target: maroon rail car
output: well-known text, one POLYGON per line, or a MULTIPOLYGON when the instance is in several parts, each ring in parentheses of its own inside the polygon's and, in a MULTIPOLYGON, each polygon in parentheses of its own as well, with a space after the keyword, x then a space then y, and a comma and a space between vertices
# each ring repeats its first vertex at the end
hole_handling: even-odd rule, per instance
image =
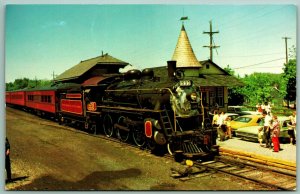
POLYGON ((11 94, 10 96, 11 92, 6 92, 6 95, 5 100, 6 104, 10 104, 11 102, 11 94))
POLYGON ((56 97, 56 91, 54 90, 42 90, 38 91, 27 91, 26 94, 26 107, 27 107, 36 111, 44 112, 49 113, 56 114, 56 100, 55 95, 56 97))
POLYGON ((25 91, 12 91, 10 92, 6 92, 6 103, 13 105, 21 106, 25 106, 25 91))

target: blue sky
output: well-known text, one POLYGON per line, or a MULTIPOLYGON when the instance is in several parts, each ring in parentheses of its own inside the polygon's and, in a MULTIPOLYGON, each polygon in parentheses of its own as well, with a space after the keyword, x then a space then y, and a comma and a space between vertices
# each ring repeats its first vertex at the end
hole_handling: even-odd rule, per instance
POLYGON ((18 78, 27 77, 31 79, 52 79, 52 73, 59 75, 81 61, 101 55, 102 51, 131 64, 137 69, 166 65, 166 61, 171 60, 178 38, 182 23, 179 19, 183 16, 188 16, 189 20, 185 22, 185 27, 194 51, 198 60, 205 60, 209 58, 209 49, 202 46, 209 44, 209 36, 202 31, 209 31, 209 21, 212 20, 213 29, 220 32, 214 35, 214 43, 220 46, 214 54, 214 62, 223 68, 228 65, 241 75, 257 72, 264 72, 281 73, 285 58, 285 44, 282 37, 289 37, 288 46, 296 45, 297 6, 285 4, 247 5, 202 5, 198 4, 188 5, 158 5, 8 5, 6 9, 5 30, 5 82, 10 82, 18 78))

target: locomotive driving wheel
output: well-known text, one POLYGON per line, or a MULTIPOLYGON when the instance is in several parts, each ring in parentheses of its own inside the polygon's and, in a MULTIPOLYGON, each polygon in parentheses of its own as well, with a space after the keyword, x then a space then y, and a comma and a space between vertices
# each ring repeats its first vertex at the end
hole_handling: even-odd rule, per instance
POLYGON ((113 134, 114 129, 113 126, 113 121, 112 117, 108 114, 106 114, 103 119, 103 128, 104 132, 107 137, 111 137, 113 134))
POLYGON ((144 146, 146 142, 145 136, 143 130, 139 129, 141 128, 135 127, 134 126, 132 133, 133 140, 136 145, 140 147, 144 146))
MULTIPOLYGON (((131 131, 124 130, 117 128, 116 127, 116 131, 118 138, 124 142, 126 142, 127 141, 129 137, 129 132, 131 131)), ((126 126, 127 128, 127 124, 123 121, 125 121, 125 117, 124 116, 120 116, 117 123, 122 126, 126 126)))
POLYGON ((156 142, 152 139, 147 139, 147 145, 148 149, 151 149, 149 150, 154 151, 156 148, 156 142))

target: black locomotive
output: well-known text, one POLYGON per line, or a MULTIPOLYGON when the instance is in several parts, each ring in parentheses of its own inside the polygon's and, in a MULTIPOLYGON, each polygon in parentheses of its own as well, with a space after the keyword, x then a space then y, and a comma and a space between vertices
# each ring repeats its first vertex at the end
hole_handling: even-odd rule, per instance
POLYGON ((131 70, 124 74, 110 77, 98 84, 103 88, 90 88, 90 99, 92 93, 103 94, 99 100, 86 102, 87 104, 92 103, 95 108, 93 112, 101 115, 101 121, 100 128, 102 128, 106 136, 110 137, 114 135, 123 141, 127 141, 131 138, 136 145, 141 146, 146 146, 154 151, 160 151, 166 148, 170 154, 176 154, 191 158, 204 158, 215 155, 217 150, 215 145, 216 133, 211 129, 203 129, 203 109, 200 92, 200 87, 195 86, 191 80, 180 78, 177 76, 176 63, 169 62, 168 67, 169 76, 164 78, 155 77, 153 70, 147 69, 142 71, 136 70, 131 70))

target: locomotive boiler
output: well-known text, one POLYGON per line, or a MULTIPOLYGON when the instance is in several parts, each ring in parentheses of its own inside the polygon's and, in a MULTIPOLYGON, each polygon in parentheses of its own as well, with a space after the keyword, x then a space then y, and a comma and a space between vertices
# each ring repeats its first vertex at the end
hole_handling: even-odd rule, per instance
POLYGON ((203 127, 201 95, 199 86, 195 86, 191 80, 177 77, 176 63, 168 63, 168 72, 169 76, 164 78, 159 78, 154 75, 154 71, 150 69, 144 69, 142 72, 138 70, 131 70, 124 74, 122 79, 117 79, 103 90, 103 96, 100 103, 97 104, 97 111, 101 113, 103 130, 106 136, 110 137, 115 135, 123 141, 128 141, 132 138, 133 142, 139 146, 146 146, 154 151, 160 151, 166 148, 171 155, 176 154, 191 158, 202 158, 215 155, 215 142, 214 140, 216 135, 213 131, 204 129, 203 127))

